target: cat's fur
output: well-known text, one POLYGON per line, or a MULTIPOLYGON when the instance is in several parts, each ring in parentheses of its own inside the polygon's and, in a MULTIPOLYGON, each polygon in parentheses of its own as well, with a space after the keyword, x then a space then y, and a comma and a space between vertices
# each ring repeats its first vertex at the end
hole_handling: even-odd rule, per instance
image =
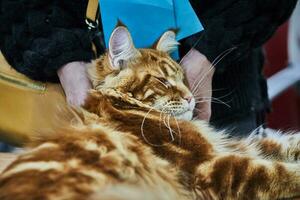
POLYGON ((94 62, 90 72, 94 87, 84 107, 76 111, 78 116, 77 123, 70 125, 51 134, 45 135, 33 143, 33 149, 22 155, 0 175, 0 200, 11 200, 46 199, 53 200, 85 199, 104 200, 133 200, 144 199, 148 200, 237 199, 274 199, 300 196, 300 135, 254 134, 246 139, 237 140, 227 137, 225 133, 216 131, 203 121, 190 121, 195 103, 188 88, 183 84, 183 72, 180 66, 167 55, 176 45, 174 32, 170 31, 164 34, 152 49, 135 49, 129 33, 125 27, 119 25, 111 35, 109 52, 94 62))

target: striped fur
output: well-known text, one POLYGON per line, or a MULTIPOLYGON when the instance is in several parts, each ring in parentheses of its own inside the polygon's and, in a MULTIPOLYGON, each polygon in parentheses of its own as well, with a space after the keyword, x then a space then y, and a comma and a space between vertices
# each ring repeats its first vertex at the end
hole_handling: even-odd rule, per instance
POLYGON ((52 133, 44 135, 30 144, 31 148, 4 170, 0 177, 0 200, 44 199, 49 200, 135 200, 139 199, 154 200, 172 200, 247 199, 276 199, 300 196, 300 165, 299 161, 300 143, 300 134, 288 135, 281 135, 273 133, 253 135, 246 139, 237 140, 228 138, 225 133, 216 131, 205 122, 184 120, 189 118, 187 108, 184 96, 189 96, 190 92, 183 82, 184 77, 182 69, 164 52, 153 49, 139 49, 139 55, 125 62, 125 66, 118 68, 113 67, 108 54, 96 60, 90 68, 90 72, 94 87, 89 96, 84 107, 76 111, 78 123, 56 130, 52 133))

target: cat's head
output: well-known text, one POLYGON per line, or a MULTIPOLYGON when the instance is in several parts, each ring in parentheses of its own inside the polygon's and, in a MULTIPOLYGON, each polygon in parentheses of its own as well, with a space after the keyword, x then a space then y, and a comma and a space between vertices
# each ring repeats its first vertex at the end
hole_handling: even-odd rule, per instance
POLYGON ((95 89, 103 91, 112 89, 129 97, 137 100, 143 104, 174 116, 181 119, 191 120, 195 104, 195 100, 190 90, 184 83, 184 72, 180 65, 171 58, 170 54, 177 46, 176 35, 174 31, 167 31, 161 36, 151 49, 137 49, 134 45, 130 34, 125 26, 117 26, 110 37, 108 52, 97 60, 95 61, 93 66, 90 70, 90 75, 95 89))

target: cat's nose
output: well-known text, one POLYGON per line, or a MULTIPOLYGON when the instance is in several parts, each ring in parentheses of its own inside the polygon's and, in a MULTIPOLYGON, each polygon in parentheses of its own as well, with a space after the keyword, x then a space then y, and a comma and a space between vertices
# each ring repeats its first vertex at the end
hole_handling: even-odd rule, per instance
POLYGON ((193 96, 185 96, 184 98, 188 103, 192 103, 191 102, 193 98, 193 96))

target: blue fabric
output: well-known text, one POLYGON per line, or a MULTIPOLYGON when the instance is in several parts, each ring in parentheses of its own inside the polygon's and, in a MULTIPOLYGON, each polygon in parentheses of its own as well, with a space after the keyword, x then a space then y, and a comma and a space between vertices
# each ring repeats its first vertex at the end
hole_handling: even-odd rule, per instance
POLYGON ((103 27, 106 46, 107 46, 110 35, 117 24, 118 19, 122 21, 127 26, 131 33, 136 47, 141 48, 149 47, 167 30, 173 28, 178 28, 179 30, 177 37, 177 40, 184 38, 203 30, 203 28, 199 20, 189 2, 189 0, 100 0, 100 8, 103 27))
POLYGON ((15 148, 5 143, 1 142, 0 143, 0 152, 10 152, 15 148))

